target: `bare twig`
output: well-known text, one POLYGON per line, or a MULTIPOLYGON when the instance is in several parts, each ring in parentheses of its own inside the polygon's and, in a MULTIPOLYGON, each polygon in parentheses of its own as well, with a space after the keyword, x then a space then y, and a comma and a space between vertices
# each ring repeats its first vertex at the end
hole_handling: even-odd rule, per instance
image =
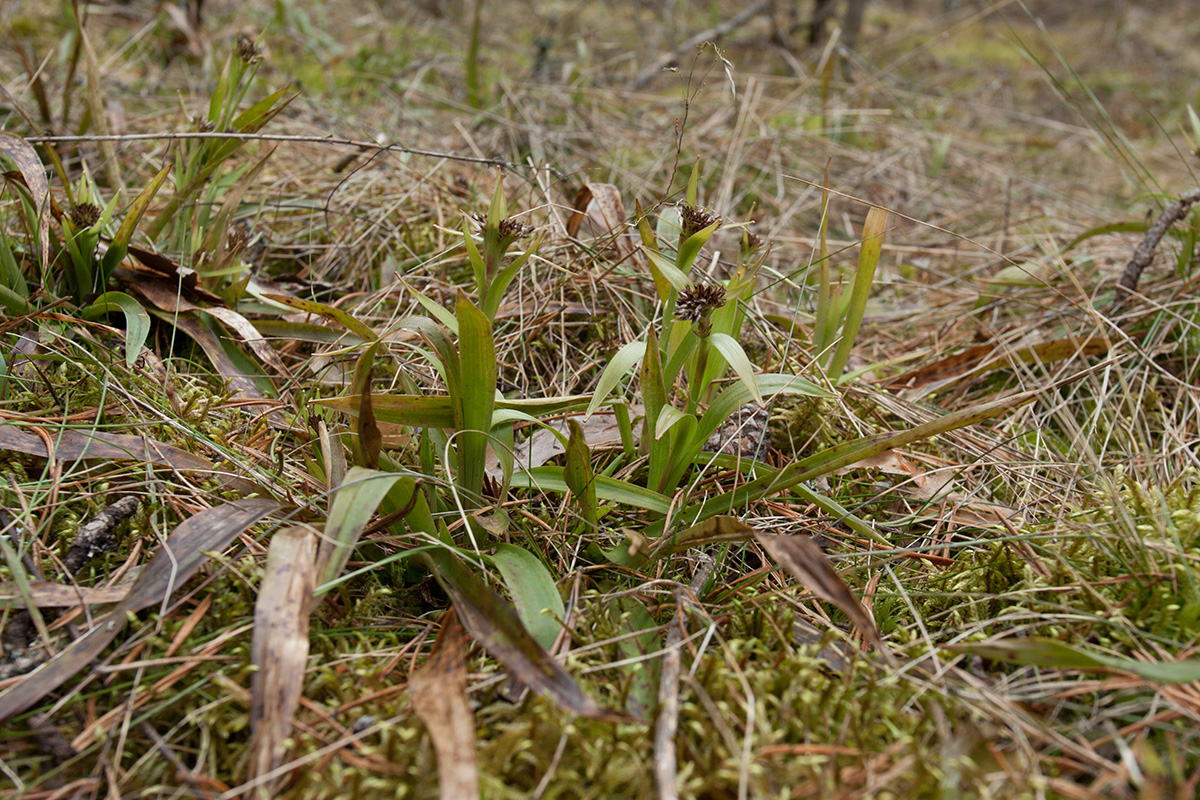
POLYGON ((114 549, 116 544, 111 535, 118 524, 136 511, 139 502, 136 496, 126 496, 105 508, 78 531, 71 546, 63 560, 63 566, 69 575, 74 575, 94 557, 114 549))
POLYGON ((1116 310, 1120 308, 1136 290, 1142 272, 1148 266, 1156 248, 1170 226, 1182 218, 1188 211, 1192 205, 1200 201, 1200 187, 1181 194, 1178 199, 1167 206, 1148 230, 1143 240, 1137 247, 1122 276, 1117 289, 1116 310))
POLYGON ((357 148, 361 151, 398 152, 448 160, 497 166, 509 169, 531 169, 530 165, 495 158, 464 156, 451 153, 412 148, 396 144, 384 144, 341 137, 329 136, 231 133, 226 132, 163 132, 138 134, 61 136, 25 136, 27 142, 36 143, 123 142, 161 140, 210 139, 233 139, 262 141, 325 144, 357 148))

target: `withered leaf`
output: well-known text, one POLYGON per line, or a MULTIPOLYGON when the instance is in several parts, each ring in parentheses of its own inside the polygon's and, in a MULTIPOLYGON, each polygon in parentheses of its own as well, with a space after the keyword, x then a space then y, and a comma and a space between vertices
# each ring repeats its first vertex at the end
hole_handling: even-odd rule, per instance
MULTIPOLYGON (((63 428, 52 430, 50 436, 54 443, 53 458, 68 461, 87 459, 123 461, 128 460, 164 466, 183 471, 218 472, 212 462, 182 449, 137 435, 115 434, 98 431, 86 431, 63 428)), ((0 450, 9 450, 43 458, 50 458, 44 439, 14 424, 0 425, 0 450)), ((233 476, 221 475, 222 484, 247 494, 264 491, 258 484, 233 476)))
POLYGON ((49 230, 50 210, 46 203, 49 192, 49 184, 44 167, 37 155, 35 148, 19 136, 5 132, 0 132, 0 150, 13 161, 32 197, 35 209, 40 214, 38 223, 41 261, 44 268, 49 268, 49 230))
POLYGON ((437 755, 439 782, 439 796, 444 800, 463 800, 480 796, 477 766, 475 720, 467 696, 467 675, 465 659, 468 637, 453 608, 444 614, 442 626, 430 656, 424 664, 409 676, 409 689, 414 708, 429 732, 437 755))
POLYGON ((295 526, 277 532, 271 537, 264 577, 255 606, 251 660, 256 669, 251 680, 251 730, 249 780, 260 778, 280 766, 286 751, 286 741, 291 734, 294 717, 302 692, 309 645, 309 616, 315 582, 315 559, 317 548, 317 537, 312 529, 305 526, 295 526))
POLYGON ((873 619, 831 564, 819 546, 807 536, 791 535, 778 535, 756 532, 755 537, 776 563, 799 580, 817 597, 834 605, 845 613, 866 638, 873 643, 890 663, 894 661, 894 657, 880 635, 873 619))
POLYGON ((282 507, 276 501, 252 498, 207 509, 180 523, 140 574, 126 598, 112 611, 98 619, 90 630, 32 673, 0 694, 0 722, 30 708, 92 662, 122 630, 130 614, 159 603, 175 589, 184 584, 208 558, 207 553, 222 550, 249 526, 282 507))
POLYGON ((570 674, 542 648, 521 623, 517 613, 505 599, 484 584, 462 565, 456 556, 448 550, 440 549, 421 554, 453 602, 460 619, 468 633, 525 685, 548 696, 564 709, 583 717, 619 722, 632 720, 624 714, 603 708, 586 694, 570 674))

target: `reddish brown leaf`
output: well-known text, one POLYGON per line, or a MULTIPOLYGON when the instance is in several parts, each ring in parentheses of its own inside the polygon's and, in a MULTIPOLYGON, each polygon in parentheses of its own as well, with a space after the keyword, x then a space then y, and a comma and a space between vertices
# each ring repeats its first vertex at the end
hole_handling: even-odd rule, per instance
POLYGON ((836 606, 844 612, 867 639, 873 643, 890 662, 895 659, 880 636, 873 620, 870 615, 830 563, 818 545, 806 536, 756 533, 755 537, 777 564, 799 580, 817 597, 836 606))
POLYGON ((37 155, 35 148, 19 136, 5 132, 0 132, 0 150, 13 161, 32 197, 35 210, 40 214, 38 222, 41 260, 44 269, 49 267, 49 231, 50 209, 45 205, 49 192, 49 185, 44 167, 37 155))
POLYGON ((437 755, 439 782, 439 796, 444 800, 463 800, 480 796, 476 757, 476 739, 475 720, 467 696, 467 675, 465 657, 468 637, 453 608, 443 615, 442 627, 430 656, 424 664, 410 675, 409 689, 414 708, 429 732, 437 755))
POLYGON ((453 601, 461 622, 472 637, 509 670, 511 674, 527 686, 548 696, 563 708, 580 716, 610 721, 627 722, 631 719, 622 713, 605 709, 588 696, 569 673, 543 649, 522 624, 516 612, 506 600, 484 584, 462 565, 456 556, 447 550, 430 551, 425 560, 432 566, 439 581, 453 601))
MULTIPOLYGON (((71 461, 85 459, 112 460, 120 461, 129 460, 169 467, 178 470, 216 473, 217 469, 212 462, 176 447, 139 436, 56 428, 49 433, 54 444, 53 457, 59 460, 71 461)), ((9 450, 43 458, 50 458, 44 439, 38 435, 13 424, 0 426, 0 450, 9 450)), ((247 494, 264 491, 262 487, 250 481, 222 474, 221 479, 224 485, 247 494)))

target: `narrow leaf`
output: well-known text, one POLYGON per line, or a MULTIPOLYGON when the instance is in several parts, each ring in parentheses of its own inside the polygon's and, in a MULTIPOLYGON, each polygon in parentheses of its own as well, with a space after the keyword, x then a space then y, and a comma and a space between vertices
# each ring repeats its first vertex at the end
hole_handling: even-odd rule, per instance
POLYGON ((842 327, 841 336, 827 370, 830 380, 839 381, 848 360, 864 315, 875 273, 881 253, 883 238, 887 225, 888 211, 878 207, 872 207, 868 213, 863 229, 858 267, 848 301, 848 305, 842 327))
POLYGON ((615 353, 602 373, 584 417, 590 417, 604 402, 623 377, 628 374, 643 356, 646 350, 646 340, 635 340, 626 344, 615 353))
MULTIPOLYGON (((380 473, 357 466, 348 470, 343 483, 337 488, 328 516, 318 556, 317 586, 324 586, 339 577, 350 557, 364 528, 394 484, 403 478, 398 475, 380 473)), ((412 482, 411 478, 403 479, 412 482)))
POLYGON ((729 335, 714 332, 709 337, 709 342, 726 360, 750 393, 753 400, 761 404, 763 397, 756 382, 754 368, 740 343, 729 335))
POLYGON ((1200 659, 1184 659, 1176 661, 1142 661, 1111 656, 1051 639, 1033 637, 1025 639, 1008 639, 983 643, 963 643, 947 647, 953 652, 974 654, 985 658, 1012 663, 1057 668, 1091 670, 1117 670, 1134 674, 1151 681, 1167 684, 1183 684, 1200 681, 1200 659))

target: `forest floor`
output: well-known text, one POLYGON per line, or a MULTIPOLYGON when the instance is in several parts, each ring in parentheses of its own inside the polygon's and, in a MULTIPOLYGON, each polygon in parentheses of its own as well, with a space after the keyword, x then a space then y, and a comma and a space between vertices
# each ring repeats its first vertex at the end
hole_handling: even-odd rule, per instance
POLYGON ((171 3, 2 4, 0 143, 6 178, 0 202, 0 767, 13 797, 806 798, 1190 798, 1200 792, 1200 302, 1198 298, 1200 23, 1189 2, 872 2, 853 53, 833 30, 809 47, 802 3, 349 2, 248 4, 208 0, 198 23, 171 3), (1178 209, 1130 293, 1117 286, 1162 212, 1178 209))

